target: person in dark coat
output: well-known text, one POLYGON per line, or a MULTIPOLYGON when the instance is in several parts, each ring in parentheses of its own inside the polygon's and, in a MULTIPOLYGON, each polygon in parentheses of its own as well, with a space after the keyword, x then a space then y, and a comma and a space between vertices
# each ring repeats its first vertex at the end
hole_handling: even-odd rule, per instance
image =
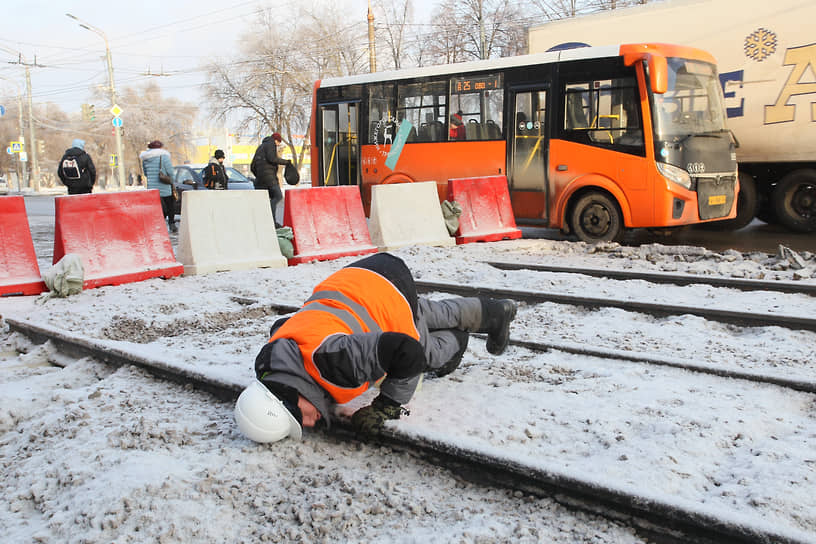
MULTIPOLYGON (((255 189, 265 189, 268 191, 272 213, 274 219, 276 212, 276 207, 283 197, 277 175, 278 165, 284 165, 291 164, 291 161, 279 157, 277 150, 277 146, 282 140, 281 135, 277 132, 263 139, 262 144, 257 148, 251 164, 251 171, 255 177, 255 189)), ((275 219, 276 228, 280 226, 275 219)))
POLYGON ((214 154, 214 157, 210 160, 208 165, 204 168, 203 178, 206 188, 212 190, 226 190, 228 187, 228 178, 223 163, 225 159, 225 154, 223 150, 217 149, 214 154))
POLYGON ((426 371, 443 377, 458 367, 466 349, 470 332, 487 332, 486 349, 493 354, 502 354, 509 342, 509 327, 516 314, 516 304, 510 300, 459 297, 437 300, 418 297, 411 272, 402 260, 388 253, 379 253, 354 262, 332 274, 317 286, 302 308, 291 316, 277 320, 270 331, 271 338, 260 351, 255 361, 256 380, 242 392, 236 404, 235 417, 241 432, 256 442, 273 442, 288 437, 300 439, 303 427, 314 427, 320 419, 330 424, 333 406, 346 403, 361 395, 373 384, 380 383, 380 392, 370 405, 361 408, 352 415, 352 427, 363 436, 376 436, 387 419, 399 419, 418 384, 420 375, 426 371))
POLYGON ((85 141, 80 139, 74 139, 72 143, 72 147, 66 150, 63 156, 59 161, 57 174, 63 184, 67 187, 69 195, 82 194, 87 194, 91 193, 97 178, 96 170, 93 162, 90 156, 84 149, 85 141))

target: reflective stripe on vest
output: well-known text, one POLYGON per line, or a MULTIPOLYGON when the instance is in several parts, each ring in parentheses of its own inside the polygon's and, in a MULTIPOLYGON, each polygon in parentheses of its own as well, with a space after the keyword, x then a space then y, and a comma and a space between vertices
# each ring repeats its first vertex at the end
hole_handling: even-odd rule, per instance
MULTIPOLYGON (((363 306, 353 301, 342 293, 335 291, 317 291, 307 300, 305 304, 312 306, 308 303, 318 300, 333 300, 341 303, 350 308, 368 329, 371 332, 381 332, 381 329, 363 306)), ((354 319, 352 314, 348 312, 343 312, 354 320, 354 324, 344 320, 355 332, 363 332, 362 329, 355 330, 358 326, 358 321, 354 319)), ((308 308, 305 305, 301 310, 308 308)), ((326 306, 321 304, 322 308, 326 306)))
POLYGON ((323 378, 313 359, 314 352, 330 337, 337 334, 356 334, 368 332, 380 332, 384 329, 394 332, 401 332, 419 340, 419 334, 414 323, 410 306, 404 296, 386 279, 375 272, 365 269, 347 267, 331 275, 318 286, 302 308, 284 323, 271 338, 270 342, 280 338, 290 338, 297 343, 302 355, 305 370, 338 403, 343 404, 357 397, 368 389, 370 381, 353 388, 341 387, 323 378), (354 300, 345 293, 363 293, 354 300), (383 327, 373 316, 379 314, 383 327))

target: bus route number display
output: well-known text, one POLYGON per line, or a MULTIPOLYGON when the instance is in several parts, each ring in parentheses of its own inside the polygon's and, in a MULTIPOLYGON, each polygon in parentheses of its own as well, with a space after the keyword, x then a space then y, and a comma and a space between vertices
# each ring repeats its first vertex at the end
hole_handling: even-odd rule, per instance
POLYGON ((463 93, 486 91, 501 89, 501 80, 500 76, 494 75, 492 76, 487 76, 463 78, 457 78, 453 79, 453 88, 452 92, 456 94, 463 93))

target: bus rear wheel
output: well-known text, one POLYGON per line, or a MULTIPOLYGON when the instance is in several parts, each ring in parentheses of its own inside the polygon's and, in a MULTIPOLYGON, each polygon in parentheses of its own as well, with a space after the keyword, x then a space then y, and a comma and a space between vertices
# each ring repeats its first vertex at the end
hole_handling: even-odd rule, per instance
POLYGON ((800 169, 789 173, 782 178, 772 194, 772 204, 773 210, 780 223, 792 230, 800 232, 816 232, 816 170, 808 169, 800 169))
POLYGON ((579 198, 572 209, 570 223, 573 231, 577 236, 579 240, 589 243, 594 243, 612 241, 618 242, 622 239, 624 231, 621 213, 616 202, 604 193, 594 191, 585 194, 579 198))

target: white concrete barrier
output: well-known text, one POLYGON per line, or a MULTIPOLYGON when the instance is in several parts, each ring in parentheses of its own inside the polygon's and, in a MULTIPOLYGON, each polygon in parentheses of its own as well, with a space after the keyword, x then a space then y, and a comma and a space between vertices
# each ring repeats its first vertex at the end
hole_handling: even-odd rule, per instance
POLYGON ((178 250, 178 259, 184 266, 184 275, 206 274, 213 272, 269 267, 287 267, 287 261, 280 251, 267 191, 263 190, 203 191, 190 190, 183 193, 178 250))
POLYGON ((455 246, 455 238, 451 237, 447 230, 439 201, 436 182, 425 182, 376 185, 372 187, 371 209, 369 227, 372 243, 382 251, 412 245, 455 246))

